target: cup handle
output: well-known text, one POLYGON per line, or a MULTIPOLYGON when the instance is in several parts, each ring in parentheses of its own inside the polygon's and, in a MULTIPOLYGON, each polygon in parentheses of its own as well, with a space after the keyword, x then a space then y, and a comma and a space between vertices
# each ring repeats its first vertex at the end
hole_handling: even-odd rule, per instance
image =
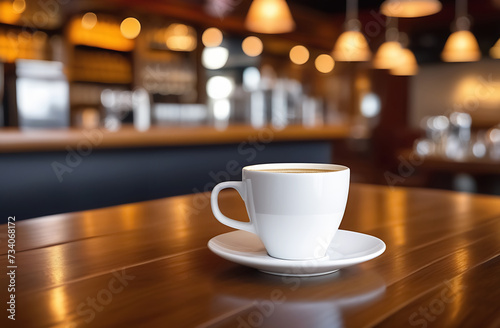
POLYGON ((246 202, 246 191, 245 187, 244 182, 240 181, 226 181, 228 182, 223 182, 216 185, 211 194, 211 205, 213 213, 216 219, 223 224, 236 229, 243 230, 256 234, 256 231, 252 222, 244 222, 231 219, 226 216, 220 211, 218 203, 218 196, 221 190, 228 188, 232 188, 238 191, 243 200, 246 202))

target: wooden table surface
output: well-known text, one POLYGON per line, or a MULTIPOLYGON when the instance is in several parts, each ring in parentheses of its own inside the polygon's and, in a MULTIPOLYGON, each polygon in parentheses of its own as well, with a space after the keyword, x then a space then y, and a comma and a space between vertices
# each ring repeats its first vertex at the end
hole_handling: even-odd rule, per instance
MULTIPOLYGON (((89 211, 50 216, 16 223, 16 321, 7 320, 6 308, 8 278, 4 271, 7 265, 6 225, 0 226, 1 261, 0 292, 3 306, 0 327, 315 327, 364 327, 371 326, 394 327, 500 327, 500 198, 432 190, 395 188, 354 184, 351 188, 345 216, 340 228, 370 234, 382 239, 387 245, 386 253, 375 259, 325 276, 310 278, 285 278, 271 275, 224 260, 209 251, 207 244, 210 238, 231 230, 215 220, 208 204, 208 194, 189 195, 89 211)), ((246 217, 243 203, 236 193, 229 191, 220 194, 221 210, 231 217, 246 217)), ((3 213, 4 219, 16 213, 3 213)))

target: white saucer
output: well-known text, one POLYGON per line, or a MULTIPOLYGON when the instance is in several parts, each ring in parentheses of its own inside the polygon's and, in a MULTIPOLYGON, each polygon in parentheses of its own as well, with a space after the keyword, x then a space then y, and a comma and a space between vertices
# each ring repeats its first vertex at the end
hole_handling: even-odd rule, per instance
POLYGON ((238 230, 231 232, 222 234, 211 239, 208 244, 209 249, 220 257, 236 263, 255 268, 263 272, 277 275, 294 276, 313 276, 322 275, 334 272, 342 268, 367 261, 380 255, 385 251, 386 247, 385 243, 381 240, 372 236, 355 232, 343 230, 338 230, 327 252, 327 256, 323 258, 315 260, 303 260, 293 261, 274 258, 269 256, 257 235, 244 231, 238 230))

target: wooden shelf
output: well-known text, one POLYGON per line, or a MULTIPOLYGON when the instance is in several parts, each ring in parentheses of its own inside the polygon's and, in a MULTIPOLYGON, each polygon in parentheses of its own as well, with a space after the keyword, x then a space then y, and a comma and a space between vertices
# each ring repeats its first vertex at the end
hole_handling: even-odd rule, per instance
MULTIPOLYGON (((423 157, 423 162, 416 167, 420 170, 432 172, 442 171, 458 173, 481 174, 500 174, 500 161, 496 161, 489 159, 472 159, 456 160, 434 155, 423 157)), ((412 158, 412 150, 405 150, 399 153, 404 159, 409 160, 412 158)))

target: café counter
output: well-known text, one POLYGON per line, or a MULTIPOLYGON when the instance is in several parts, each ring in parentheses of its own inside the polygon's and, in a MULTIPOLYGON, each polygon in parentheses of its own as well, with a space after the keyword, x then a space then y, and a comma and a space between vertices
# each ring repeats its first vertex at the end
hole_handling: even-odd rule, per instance
POLYGON ((138 131, 128 125, 117 131, 110 131, 100 128, 84 130, 78 129, 50 130, 20 130, 7 128, 0 130, 0 173, 3 185, 0 191, 3 210, 22 219, 58 213, 76 211, 210 190, 219 181, 240 179, 242 167, 256 163, 273 162, 330 162, 332 157, 332 141, 348 137, 350 128, 346 125, 313 127, 291 126, 281 129, 266 127, 256 129, 249 126, 231 126, 224 130, 218 130, 212 127, 153 127, 146 131, 138 131))
POLYGON ((77 129, 31 130, 23 131, 11 128, 0 129, 0 153, 22 152, 59 151, 69 148, 84 147, 88 144, 94 149, 107 149, 147 147, 184 146, 192 146, 226 144, 234 144, 251 141, 262 143, 296 141, 330 140, 347 137, 349 132, 349 127, 345 125, 310 127, 292 126, 281 129, 266 127, 258 129, 244 125, 230 126, 222 130, 210 126, 194 127, 152 127, 145 131, 138 131, 130 126, 126 126, 116 131, 109 131, 102 128, 85 130, 77 129))

